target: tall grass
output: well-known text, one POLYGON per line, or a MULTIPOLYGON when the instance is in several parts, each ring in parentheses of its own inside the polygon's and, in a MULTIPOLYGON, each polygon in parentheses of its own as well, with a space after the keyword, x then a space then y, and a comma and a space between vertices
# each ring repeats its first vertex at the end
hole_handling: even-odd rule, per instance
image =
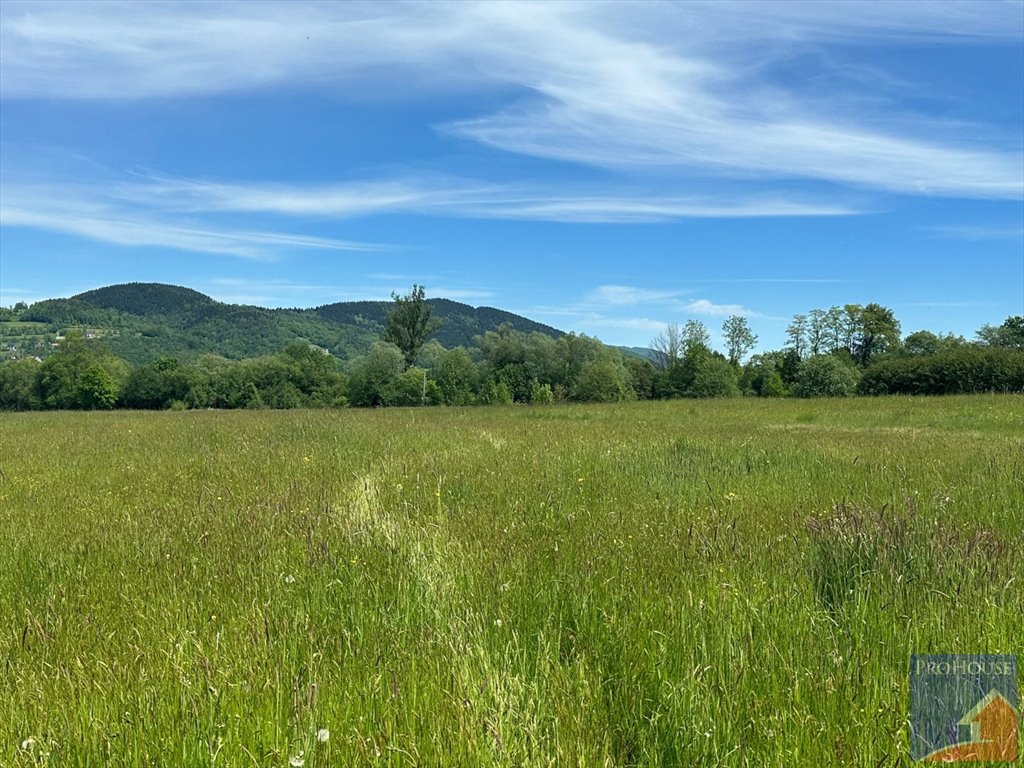
POLYGON ((20 414, 0 418, 0 764, 70 766, 289 766, 453 766, 906 765, 909 653, 1019 651, 1024 595, 1017 573, 1024 549, 1024 401, 1011 395, 938 399, 675 402, 602 406, 364 411, 20 414))

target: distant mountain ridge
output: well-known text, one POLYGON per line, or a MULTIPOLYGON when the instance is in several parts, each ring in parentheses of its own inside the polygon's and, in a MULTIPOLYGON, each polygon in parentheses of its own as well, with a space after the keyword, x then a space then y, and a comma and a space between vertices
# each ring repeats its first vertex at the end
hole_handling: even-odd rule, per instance
MULTIPOLYGON (((308 309, 276 309, 220 302, 202 293, 186 287, 156 283, 125 283, 98 288, 64 299, 54 299, 38 302, 23 313, 21 320, 46 324, 53 333, 68 328, 85 328, 102 338, 114 353, 137 365, 164 355, 187 359, 210 353, 236 359, 276 353, 298 339, 327 349, 337 357, 347 358, 364 353, 383 330, 390 301, 339 302, 308 309)), ((447 299, 427 299, 442 324, 435 337, 444 347, 471 346, 475 336, 494 330, 505 322, 523 333, 539 332, 556 339, 565 335, 563 331, 510 312, 487 306, 475 307, 447 299)))

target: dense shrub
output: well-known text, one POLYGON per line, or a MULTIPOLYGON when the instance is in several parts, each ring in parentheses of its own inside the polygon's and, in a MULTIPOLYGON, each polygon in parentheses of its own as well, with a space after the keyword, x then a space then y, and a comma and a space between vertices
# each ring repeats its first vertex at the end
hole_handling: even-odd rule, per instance
POLYGON ((625 370, 611 360, 594 359, 584 363, 571 393, 572 400, 587 402, 615 402, 629 399, 634 396, 627 382, 625 370))
POLYGON ((28 359, 0 365, 0 409, 9 410, 31 410, 40 408, 42 404, 37 392, 37 380, 41 364, 34 360, 28 359))
POLYGON ((554 394, 550 385, 546 383, 541 383, 535 380, 531 384, 530 404, 551 404, 554 400, 554 394))
POLYGON ((935 354, 880 361, 870 366, 864 373, 860 385, 861 393, 871 395, 898 394, 949 394, 987 392, 1024 392, 1024 351, 1002 348, 964 345, 935 354))
POLYGON ((806 359, 801 363, 793 390, 793 394, 799 397, 840 397, 853 395, 857 390, 859 372, 835 355, 818 355, 806 359))

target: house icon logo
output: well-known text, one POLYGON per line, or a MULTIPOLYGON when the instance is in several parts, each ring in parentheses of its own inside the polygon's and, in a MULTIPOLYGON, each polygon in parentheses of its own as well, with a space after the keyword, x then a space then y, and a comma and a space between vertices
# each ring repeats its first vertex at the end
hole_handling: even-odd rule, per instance
POLYGON ((1018 754, 1018 697, 1016 657, 1009 655, 913 655, 911 659, 910 714, 912 758, 923 762, 953 763, 958 762, 1014 762, 1018 754))

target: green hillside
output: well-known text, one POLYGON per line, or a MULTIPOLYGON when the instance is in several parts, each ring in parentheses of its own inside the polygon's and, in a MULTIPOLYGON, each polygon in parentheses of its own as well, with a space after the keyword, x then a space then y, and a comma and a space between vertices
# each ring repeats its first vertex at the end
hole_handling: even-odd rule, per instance
MULTIPOLYGON (((76 329, 103 338, 113 353, 136 365, 167 355, 187 360, 212 353, 236 360, 278 352, 298 339, 327 349, 342 360, 363 353, 381 333, 390 302, 342 302, 309 309, 275 309, 219 302, 197 291, 184 287, 152 283, 129 283, 100 288, 66 298, 41 301, 22 311, 18 322, 0 323, 0 350, 11 354, 47 356, 57 335, 76 329)), ((557 329, 499 309, 472 306, 444 299, 429 299, 429 303, 442 324, 434 337, 446 347, 472 344, 474 337, 505 323, 524 333, 539 332, 557 338, 565 334, 557 329)))

